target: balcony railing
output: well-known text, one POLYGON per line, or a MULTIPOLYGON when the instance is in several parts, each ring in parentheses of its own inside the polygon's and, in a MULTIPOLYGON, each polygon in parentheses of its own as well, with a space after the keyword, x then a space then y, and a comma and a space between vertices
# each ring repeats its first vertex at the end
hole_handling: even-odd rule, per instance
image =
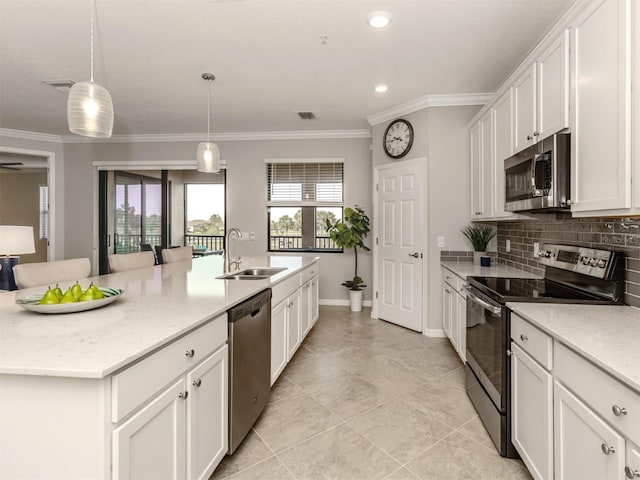
MULTIPOLYGON (((270 235, 269 251, 290 250, 312 250, 307 247, 303 247, 302 236, 278 236, 270 235)), ((331 239, 330 237, 320 237, 316 236, 313 249, 340 250, 331 239)))
POLYGON ((161 244, 161 235, 145 235, 143 240, 143 236, 139 234, 121 234, 115 233, 115 243, 114 245, 116 254, 124 254, 137 252, 141 251, 141 244, 146 243, 152 246, 159 245, 161 244))
POLYGON ((193 245, 197 247, 206 247, 206 250, 213 251, 224 250, 225 238, 223 235, 202 235, 186 234, 184 238, 185 238, 185 245, 193 245))

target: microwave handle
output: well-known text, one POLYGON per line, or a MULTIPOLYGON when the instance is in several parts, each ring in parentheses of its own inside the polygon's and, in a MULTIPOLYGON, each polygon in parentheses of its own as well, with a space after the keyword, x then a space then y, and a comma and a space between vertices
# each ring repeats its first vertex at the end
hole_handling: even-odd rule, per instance
POLYGON ((537 188, 535 180, 535 175, 536 165, 542 155, 540 154, 535 154, 532 161, 531 166, 531 188, 533 197, 539 197, 543 196, 543 191, 537 188))

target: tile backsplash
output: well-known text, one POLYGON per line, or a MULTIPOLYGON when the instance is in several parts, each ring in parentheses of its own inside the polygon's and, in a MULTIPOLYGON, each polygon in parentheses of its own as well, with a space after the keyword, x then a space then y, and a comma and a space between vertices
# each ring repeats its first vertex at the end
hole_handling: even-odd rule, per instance
POLYGON ((533 243, 553 243, 582 246, 623 252, 626 258, 625 273, 625 304, 640 307, 640 218, 603 217, 581 218, 572 218, 570 214, 558 213, 554 215, 548 215, 543 219, 521 221, 497 222, 497 240, 498 262, 510 267, 544 276, 544 265, 540 264, 533 255, 533 243), (506 251, 506 239, 510 239, 510 252, 506 251))

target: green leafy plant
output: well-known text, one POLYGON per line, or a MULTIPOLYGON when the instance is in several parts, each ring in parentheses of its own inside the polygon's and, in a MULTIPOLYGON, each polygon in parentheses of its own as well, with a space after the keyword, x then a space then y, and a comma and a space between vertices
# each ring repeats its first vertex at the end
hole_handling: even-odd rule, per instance
POLYGON ((470 240, 475 252, 482 252, 486 251, 487 246, 490 240, 495 237, 496 231, 492 227, 485 225, 470 225, 462 229, 462 233, 470 240))
POLYGON ((370 222, 369 218, 360 207, 356 205, 353 209, 348 207, 344 211, 344 221, 338 220, 332 223, 327 218, 326 223, 326 230, 329 234, 331 239, 338 247, 345 248, 353 248, 355 256, 355 268, 353 280, 348 280, 340 284, 354 291, 358 291, 367 286, 363 282, 362 278, 358 276, 358 263, 357 254, 359 248, 365 251, 371 251, 364 243, 364 239, 370 231, 370 222))

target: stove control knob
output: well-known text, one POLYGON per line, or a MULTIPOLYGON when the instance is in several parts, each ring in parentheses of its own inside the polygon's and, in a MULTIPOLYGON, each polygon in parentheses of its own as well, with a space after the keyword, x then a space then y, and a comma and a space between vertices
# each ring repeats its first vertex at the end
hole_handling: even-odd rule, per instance
POLYGON ((598 262, 599 261, 595 258, 593 256, 590 260, 589 264, 592 266, 595 266, 598 262))
POLYGON ((581 259, 582 264, 584 265, 588 265, 591 259, 589 257, 585 256, 584 255, 581 259))
POLYGON ((600 259, 598 262, 597 266, 600 268, 605 268, 607 264, 607 261, 603 259, 600 259))
POLYGON ((552 256, 552 252, 551 251, 547 251, 541 250, 539 253, 540 256, 544 258, 550 258, 552 256))

